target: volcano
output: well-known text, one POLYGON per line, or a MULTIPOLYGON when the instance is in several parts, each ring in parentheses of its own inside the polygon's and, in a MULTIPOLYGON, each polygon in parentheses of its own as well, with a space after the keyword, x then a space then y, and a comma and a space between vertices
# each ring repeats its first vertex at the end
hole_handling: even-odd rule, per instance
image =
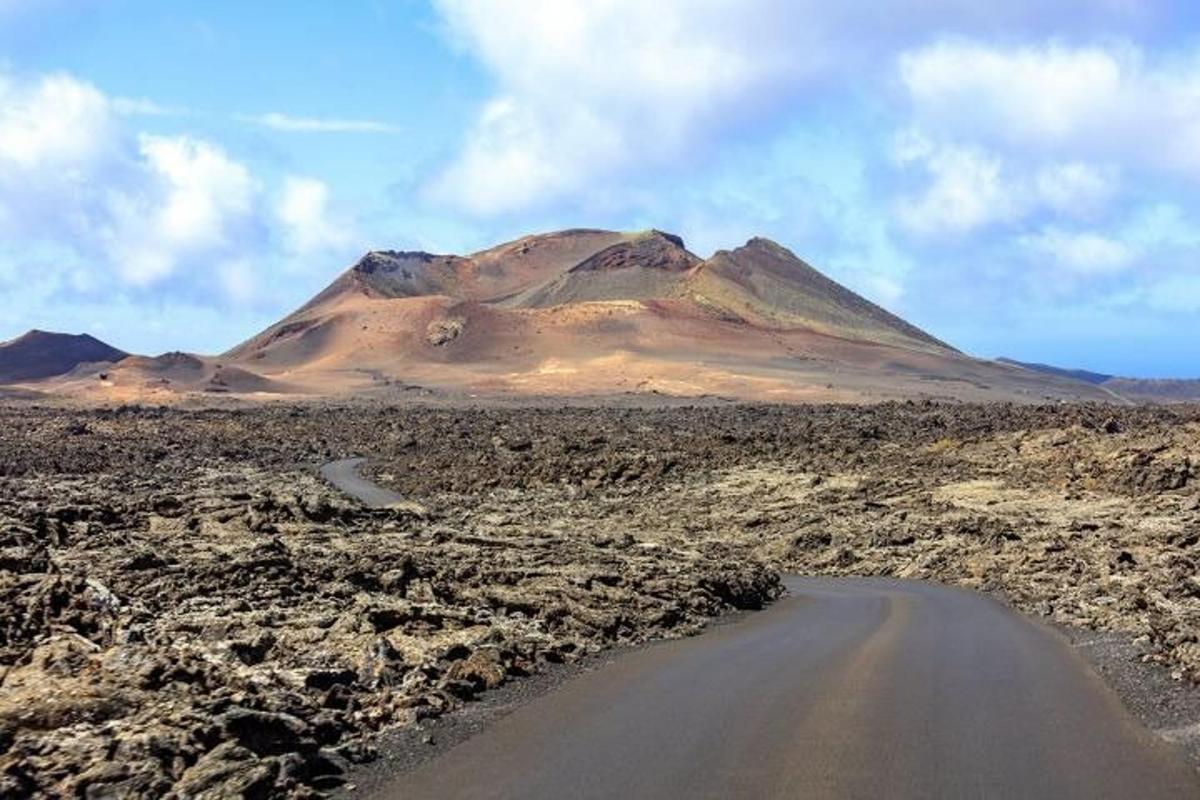
POLYGON ((222 361, 299 392, 318 395, 383 394, 414 386, 488 395, 582 396, 649 393, 772 401, 863 401, 894 398, 986 400, 1103 399, 1103 392, 1085 382, 970 357, 825 276, 783 246, 761 237, 704 259, 688 250, 682 238, 657 230, 628 233, 586 228, 529 236, 466 256, 407 251, 371 251, 300 309, 219 357, 222 361))

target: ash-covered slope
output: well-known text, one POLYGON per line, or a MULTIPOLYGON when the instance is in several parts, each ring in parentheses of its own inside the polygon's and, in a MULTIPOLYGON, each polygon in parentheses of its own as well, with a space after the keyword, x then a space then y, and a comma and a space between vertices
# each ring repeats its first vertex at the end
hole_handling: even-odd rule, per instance
POLYGON ((781 246, 764 239, 754 239, 734 251, 721 251, 706 261, 687 250, 681 237, 655 230, 631 233, 579 229, 528 237, 468 256, 392 251, 370 252, 298 311, 227 354, 232 358, 260 357, 298 337, 318 338, 314 330, 338 319, 337 309, 362 300, 425 300, 394 308, 398 313, 427 307, 434 299, 445 308, 476 304, 514 312, 557 309, 591 303, 641 303, 692 315, 699 314, 763 329, 801 329, 866 341, 877 341, 924 349, 952 350, 948 346, 822 275, 781 246))
POLYGON ((76 335, 32 330, 19 337, 0 344, 0 383, 20 383, 40 380, 68 373, 81 364, 95 362, 116 362, 129 355, 87 334, 76 335))
POLYGON ((624 240, 625 234, 595 230, 576 229, 537 236, 529 236, 468 256, 440 255, 419 251, 374 251, 367 254, 304 307, 310 307, 347 293, 382 298, 445 296, 481 302, 495 302, 550 280, 598 251, 624 240))
POLYGON ((690 273, 702 260, 688 251, 679 237, 656 230, 630 236, 587 257, 548 282, 530 288, 506 302, 512 308, 547 308, 581 302, 632 300, 640 301, 673 296, 688 279, 690 273))
POLYGON ((704 259, 689 251, 680 237, 654 230, 630 233, 575 229, 523 238, 466 256, 394 251, 370 252, 299 310, 222 356, 222 360, 315 394, 345 394, 415 384, 475 392, 554 395, 658 392, 685 395, 717 394, 768 400, 857 400, 892 397, 987 399, 1104 398, 1105 393, 1087 384, 970 358, 821 274, 782 246, 761 238, 704 259))
POLYGON ((830 279, 775 242, 762 238, 755 238, 733 251, 719 251, 702 266, 693 282, 693 290, 705 301, 761 325, 780 328, 809 327, 819 331, 850 338, 891 343, 901 346, 950 350, 948 345, 830 279))

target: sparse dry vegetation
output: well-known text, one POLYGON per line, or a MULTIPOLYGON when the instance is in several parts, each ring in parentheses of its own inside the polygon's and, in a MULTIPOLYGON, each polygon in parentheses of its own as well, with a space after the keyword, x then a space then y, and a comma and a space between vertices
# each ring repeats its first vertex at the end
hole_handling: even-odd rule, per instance
POLYGON ((441 713, 502 682, 603 647, 695 632, 716 614, 767 603, 778 593, 778 572, 896 575, 957 583, 1003 594, 1018 608, 1068 624, 1126 632, 1183 680, 1200 678, 1200 409, 887 404, 873 407, 630 409, 437 409, 358 405, 194 411, 127 408, 76 412, 16 406, 0 413, 0 592, 7 610, 0 631, 0 796, 314 796, 336 785, 352 762, 371 758, 374 732, 441 713), (331 491, 313 476, 323 461, 354 454, 370 456, 375 478, 419 502, 421 507, 370 512, 331 491))

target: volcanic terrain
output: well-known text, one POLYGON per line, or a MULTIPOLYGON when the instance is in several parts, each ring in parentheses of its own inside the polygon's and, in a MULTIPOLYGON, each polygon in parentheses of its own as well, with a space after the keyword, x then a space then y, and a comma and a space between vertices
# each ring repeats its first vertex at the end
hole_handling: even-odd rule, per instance
MULTIPOLYGON (((436 751, 457 709, 509 682, 513 691, 598 651, 697 632, 717 614, 769 605, 781 593, 780 573, 925 579, 985 591, 1032 615, 1075 629, 1127 689, 1121 695, 1162 737, 1200 752, 1200 703, 1173 699, 1200 676, 1200 407, 883 403, 862 406, 631 408, 434 408, 363 403, 266 404, 234 409, 0 407, 0 670, 0 797, 315 798, 352 783, 343 796, 370 796, 364 768, 396 781, 398 766, 436 751), (366 455, 368 477, 408 501, 378 509, 361 505, 318 479, 322 464, 366 455)), ((953 622, 951 649, 876 675, 884 688, 929 672, 931 694, 886 694, 918 707, 954 711, 944 687, 962 686, 957 665, 991 634, 953 622)), ((798 669, 768 648, 741 650, 749 675, 798 669)), ((915 713, 909 727, 869 739, 901 748, 936 735, 915 713)), ((1036 699, 1022 673, 1003 671, 991 692, 1015 691, 1013 710, 1036 699)), ((829 747, 852 753, 865 742, 834 726, 807 757, 829 747)), ((733 711, 771 698, 718 684, 733 711)), ((990 717, 963 744, 993 751, 990 717)), ((639 691, 663 678, 652 673, 638 677, 639 691)), ((910 607, 913 623, 937 625, 910 607)), ((887 654, 886 630, 871 639, 887 654)), ((581 716, 581 732, 601 724, 581 716)), ((1050 716, 1037 733, 1056 731, 1050 716)))
POLYGON ((375 391, 400 382, 486 394, 595 395, 637 393, 795 400, 938 396, 986 398, 1100 397, 1101 392, 1080 382, 972 359, 832 281, 777 244, 760 238, 705 260, 688 251, 679 237, 658 231, 626 233, 592 230, 570 230, 524 238, 466 257, 388 251, 370 253, 304 307, 222 357, 268 377, 317 394, 375 391))
MULTIPOLYGON (((680 237, 654 230, 632 233, 577 229, 522 238, 469 256, 390 251, 370 252, 297 311, 218 357, 177 353, 81 368, 23 388, 99 402, 169 402, 218 394, 255 398, 370 396, 393 400, 415 392, 510 397, 702 396, 786 402, 921 399, 1038 401, 1051 400, 1113 400, 1112 392, 1083 380, 968 356, 824 276, 782 246, 760 237, 705 259, 689 251, 680 237)), ((2 382, 23 383, 19 374, 2 382)))

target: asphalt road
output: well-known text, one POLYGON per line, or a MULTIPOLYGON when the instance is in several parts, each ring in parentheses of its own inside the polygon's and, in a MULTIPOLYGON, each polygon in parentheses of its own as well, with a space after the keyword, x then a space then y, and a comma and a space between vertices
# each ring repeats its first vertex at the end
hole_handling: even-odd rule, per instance
POLYGON ((372 508, 381 508, 403 502, 404 498, 395 492, 380 486, 362 477, 359 471, 360 467, 366 462, 366 458, 350 458, 328 463, 321 467, 320 472, 323 478, 340 490, 372 508))
POLYGON ((374 796, 393 798, 1069 798, 1140 800, 1200 797, 1196 773, 1174 750, 1143 728, 1062 637, 981 595, 931 584, 869 579, 790 579, 791 595, 770 608, 697 637, 648 647, 580 677, 501 718, 487 730, 413 772, 398 776, 374 796))

